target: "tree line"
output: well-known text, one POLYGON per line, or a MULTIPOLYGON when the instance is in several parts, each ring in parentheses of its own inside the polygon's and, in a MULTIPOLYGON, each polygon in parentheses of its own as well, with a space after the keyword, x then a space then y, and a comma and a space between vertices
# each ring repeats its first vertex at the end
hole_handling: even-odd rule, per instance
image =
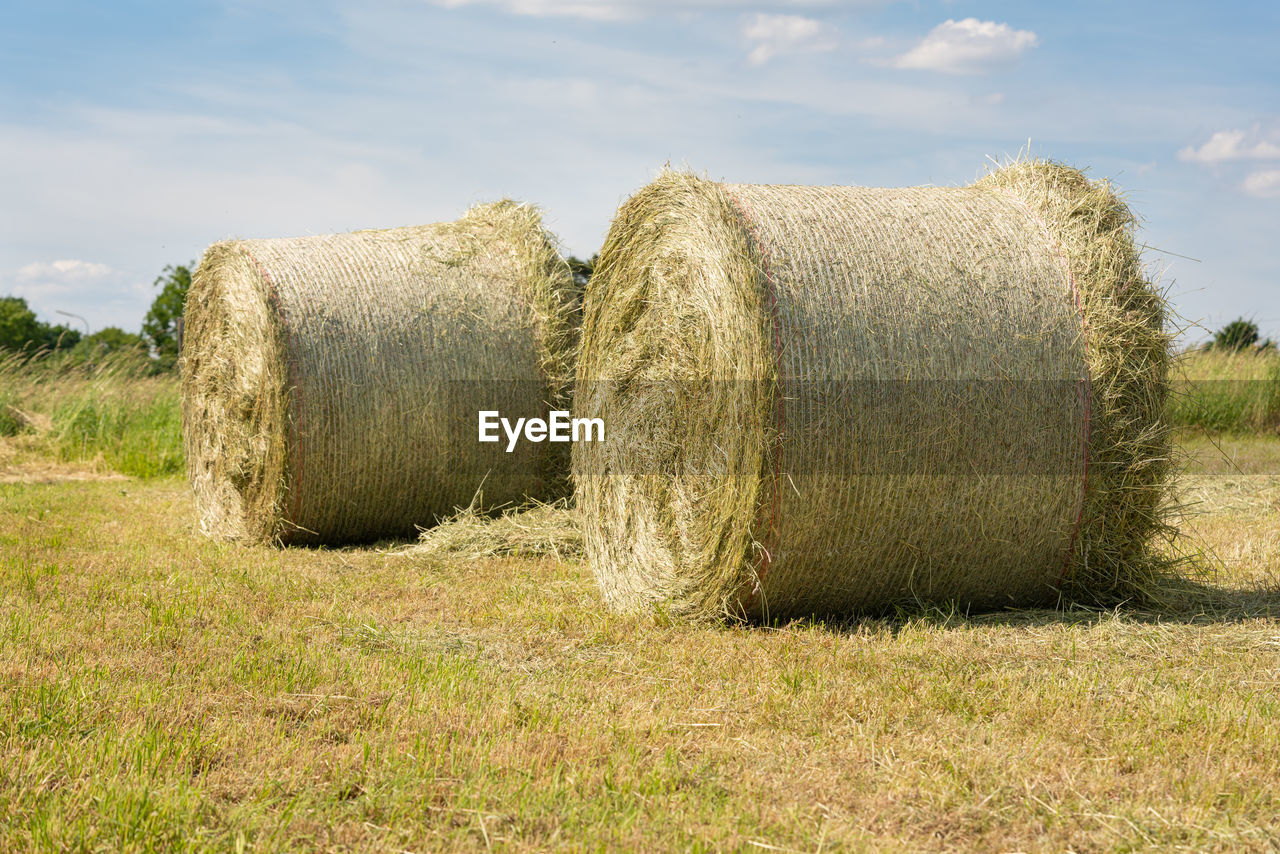
MULTIPOLYGON (((179 354, 181 320, 195 262, 187 264, 166 266, 153 285, 160 290, 144 318, 140 332, 128 332, 118 327, 107 327, 89 335, 64 325, 41 322, 24 298, 13 296, 0 297, 0 351, 30 353, 58 351, 93 359, 107 353, 132 350, 149 356, 158 370, 169 370, 175 365, 179 354)), ((1235 352, 1276 350, 1276 344, 1270 339, 1262 338, 1257 322, 1241 317, 1224 326, 1204 345, 1204 349, 1235 352)), ((594 271, 598 254, 584 260, 570 255, 566 260, 577 285, 584 289, 594 271)))
MULTIPOLYGON (((156 370, 169 370, 175 365, 179 354, 181 320, 194 266, 193 262, 187 265, 167 265, 153 284, 159 291, 144 319, 139 332, 131 332, 112 326, 87 335, 62 323, 54 324, 41 321, 24 298, 13 296, 0 297, 0 355, 5 351, 29 354, 59 352, 90 359, 114 352, 133 351, 149 356, 156 370)), ((584 288, 592 273, 597 256, 584 260, 571 256, 566 260, 577 285, 584 288)))
POLYGON ((0 351, 30 354, 55 352, 91 359, 110 353, 132 351, 149 357, 157 370, 169 370, 175 365, 179 354, 179 331, 185 301, 191 282, 192 264, 166 266, 153 285, 160 290, 145 316, 139 332, 131 332, 112 326, 87 334, 61 323, 51 324, 40 320, 24 298, 13 296, 0 297, 0 351))

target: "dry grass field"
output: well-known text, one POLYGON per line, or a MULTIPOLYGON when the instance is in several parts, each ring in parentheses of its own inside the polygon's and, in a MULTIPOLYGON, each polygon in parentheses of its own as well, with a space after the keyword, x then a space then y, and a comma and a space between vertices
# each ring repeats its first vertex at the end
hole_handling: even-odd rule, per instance
POLYGON ((972 614, 931 607, 837 624, 801 621, 774 628, 691 626, 606 613, 586 565, 549 559, 454 560, 401 554, 401 543, 337 550, 248 548, 214 543, 197 536, 189 491, 178 475, 136 466, 100 428, 68 444, 54 420, 0 440, 0 850, 168 851, 673 849, 694 851, 1276 849, 1280 840, 1280 439, 1272 436, 1185 437, 1186 540, 1202 552, 1195 579, 1170 583, 1161 601, 1103 612, 1071 609, 972 614))

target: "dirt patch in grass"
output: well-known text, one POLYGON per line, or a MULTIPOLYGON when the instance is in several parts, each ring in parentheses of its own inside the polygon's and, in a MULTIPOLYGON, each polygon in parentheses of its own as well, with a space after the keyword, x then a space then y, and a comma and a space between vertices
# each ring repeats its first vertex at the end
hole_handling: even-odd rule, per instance
POLYGON ((130 480, 127 476, 116 473, 96 471, 73 465, 49 462, 50 463, 30 463, 14 466, 0 466, 0 484, 48 484, 72 481, 130 480))
POLYGON ((0 484, 46 484, 77 481, 130 480, 127 476, 110 470, 93 463, 59 461, 45 454, 45 443, 41 436, 0 437, 0 484))

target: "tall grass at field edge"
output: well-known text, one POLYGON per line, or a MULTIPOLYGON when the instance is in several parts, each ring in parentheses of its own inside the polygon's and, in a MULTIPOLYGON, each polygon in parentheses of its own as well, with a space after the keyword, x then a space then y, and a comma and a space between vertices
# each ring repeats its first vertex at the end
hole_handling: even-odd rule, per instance
POLYGON ((1280 434, 1280 354, 1273 350, 1232 352, 1198 350, 1182 353, 1176 364, 1169 413, 1173 424, 1178 427, 1198 429, 1215 433, 1242 434, 1259 433, 1280 434))
MULTIPOLYGON (((179 385, 176 371, 157 372, 154 362, 140 353, 120 352, 89 361, 61 353, 0 355, 0 437, 31 434, 51 455, 68 462, 94 462, 131 476, 147 478, 177 474, 183 470, 179 385), (42 432, 30 424, 27 414, 47 416, 49 427, 42 432)), ((1249 435, 1254 434, 1280 435, 1280 352, 1228 352, 1199 350, 1182 353, 1176 364, 1168 415, 1175 426, 1217 434, 1249 435)))
POLYGON ((179 473, 183 466, 179 391, 176 373, 156 373, 150 360, 138 353, 123 352, 88 361, 57 353, 0 357, 0 436, 34 432, 36 441, 45 445, 50 454, 62 460, 99 463, 115 471, 132 476, 147 478, 179 473), (48 416, 50 426, 42 431, 16 416, 18 410, 48 416))

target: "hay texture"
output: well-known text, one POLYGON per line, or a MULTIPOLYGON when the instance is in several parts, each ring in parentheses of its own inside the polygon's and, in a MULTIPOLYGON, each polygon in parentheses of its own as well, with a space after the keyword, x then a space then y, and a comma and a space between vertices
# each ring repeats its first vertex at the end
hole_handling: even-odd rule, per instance
POLYGON ((444 559, 474 560, 498 557, 551 557, 562 562, 580 557, 582 549, 582 535, 576 511, 565 498, 548 504, 534 502, 516 507, 504 508, 500 514, 484 513, 474 504, 456 513, 422 534, 419 543, 397 553, 408 555, 444 559))
POLYGON ((1063 592, 1101 599, 1130 595, 1156 572, 1150 541, 1163 528, 1170 440, 1164 413, 1169 352, 1164 303, 1140 269, 1131 212, 1109 187, 1053 162, 1019 162, 998 170, 969 187, 888 189, 723 184, 669 171, 621 206, 586 294, 575 415, 604 418, 606 442, 574 446, 574 472, 586 551, 609 603, 625 611, 654 606, 677 616, 769 619, 795 614, 875 610, 910 599, 951 600, 978 608, 1046 603, 1063 592))
POLYGON ((455 223, 279 240, 233 240, 209 247, 195 274, 186 306, 182 375, 184 442, 202 531, 217 538, 288 543, 342 542, 408 534, 469 503, 480 488, 497 505, 532 497, 552 500, 567 489, 567 446, 523 442, 510 454, 503 444, 478 443, 478 410, 495 409, 521 417, 544 416, 554 404, 562 407, 571 372, 573 280, 532 207, 507 201, 475 207, 455 223))

